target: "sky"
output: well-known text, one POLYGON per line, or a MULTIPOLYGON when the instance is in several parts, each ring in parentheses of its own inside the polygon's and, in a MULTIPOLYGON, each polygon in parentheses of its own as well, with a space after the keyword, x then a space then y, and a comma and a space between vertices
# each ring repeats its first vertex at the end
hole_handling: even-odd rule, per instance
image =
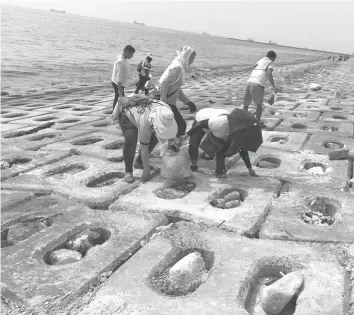
POLYGON ((265 42, 272 41, 282 45, 347 53, 353 54, 354 50, 354 1, 237 1, 132 1, 108 0, 0 0, 0 4, 9 4, 32 8, 47 10, 51 8, 66 10, 67 13, 127 22, 139 21, 151 26, 201 33, 205 32, 213 35, 243 39, 251 38, 256 41, 265 42))

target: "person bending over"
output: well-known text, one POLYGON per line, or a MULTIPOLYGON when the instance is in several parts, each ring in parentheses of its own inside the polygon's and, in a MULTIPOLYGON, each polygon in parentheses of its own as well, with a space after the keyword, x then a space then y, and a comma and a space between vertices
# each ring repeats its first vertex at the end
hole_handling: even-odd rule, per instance
POLYGON ((166 104, 160 101, 151 101, 147 99, 150 103, 148 105, 144 104, 136 106, 126 106, 129 102, 129 98, 124 97, 119 99, 118 104, 120 108, 118 121, 122 131, 124 138, 123 156, 125 165, 125 175, 124 180, 129 183, 134 182, 133 169, 133 162, 135 168, 143 169, 143 176, 142 181, 144 182, 148 180, 150 174, 149 155, 158 143, 159 139, 163 141, 175 138, 177 133, 177 125, 171 108, 166 104), (140 151, 134 164, 134 159, 138 140, 140 143, 140 151))
POLYGON ((229 113, 227 110, 221 109, 205 108, 197 112, 196 116, 191 129, 186 133, 190 136, 189 147, 189 153, 191 161, 191 170, 197 173, 198 167, 199 147, 204 136, 207 133, 213 143, 213 146, 218 147, 215 153, 216 157, 216 177, 221 178, 226 177, 226 170, 224 162, 225 157, 234 155, 239 152, 251 176, 256 176, 256 174, 252 167, 248 153, 248 151, 243 150, 233 141, 229 137, 229 132, 230 128, 228 119, 229 113))

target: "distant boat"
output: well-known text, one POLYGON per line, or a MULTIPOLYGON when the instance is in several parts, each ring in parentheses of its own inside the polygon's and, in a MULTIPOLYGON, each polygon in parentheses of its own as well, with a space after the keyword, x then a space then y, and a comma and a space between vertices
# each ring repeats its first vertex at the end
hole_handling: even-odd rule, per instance
POLYGON ((51 12, 62 13, 66 13, 66 11, 64 10, 62 10, 50 9, 51 12))
POLYGON ((144 23, 136 21, 135 19, 133 23, 135 24, 142 25, 146 25, 144 23))

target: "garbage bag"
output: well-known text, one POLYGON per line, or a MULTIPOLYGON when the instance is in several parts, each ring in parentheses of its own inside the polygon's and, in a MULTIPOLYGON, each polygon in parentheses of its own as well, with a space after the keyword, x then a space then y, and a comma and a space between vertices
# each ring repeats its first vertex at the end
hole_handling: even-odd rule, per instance
POLYGON ((180 179, 187 178, 192 176, 192 172, 189 166, 190 163, 189 158, 188 149, 188 145, 184 145, 178 152, 168 149, 163 150, 162 154, 162 162, 161 169, 160 173, 163 178, 170 179, 180 179))

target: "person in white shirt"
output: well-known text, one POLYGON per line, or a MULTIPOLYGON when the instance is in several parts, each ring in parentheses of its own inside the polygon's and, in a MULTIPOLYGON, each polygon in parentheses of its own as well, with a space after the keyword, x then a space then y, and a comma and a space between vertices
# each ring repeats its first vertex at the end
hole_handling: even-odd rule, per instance
POLYGON ((123 50, 123 54, 118 56, 117 60, 114 64, 113 71, 111 79, 112 83, 115 93, 113 104, 113 111, 117 103, 119 96, 124 96, 124 90, 125 86, 127 86, 129 78, 129 64, 127 60, 132 58, 135 52, 135 50, 131 45, 127 45, 123 50))
POLYGON ((269 51, 266 56, 260 59, 254 67, 246 86, 243 103, 243 108, 246 112, 253 99, 254 104, 257 106, 256 111, 256 119, 258 124, 261 125, 262 106, 264 94, 264 89, 266 85, 268 80, 272 86, 276 94, 278 91, 274 82, 272 73, 274 69, 274 61, 276 58, 276 53, 273 51, 269 51))

